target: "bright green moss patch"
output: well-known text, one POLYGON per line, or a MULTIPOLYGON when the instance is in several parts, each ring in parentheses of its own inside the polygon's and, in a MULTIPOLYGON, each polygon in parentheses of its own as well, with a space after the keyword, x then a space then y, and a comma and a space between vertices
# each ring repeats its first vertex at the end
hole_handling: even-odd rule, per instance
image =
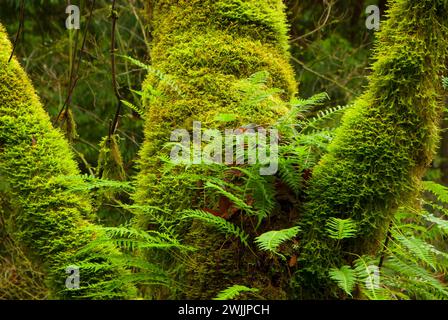
POLYGON ((447 1, 419 0, 397 0, 392 2, 388 21, 382 23, 375 51, 375 61, 367 90, 347 113, 327 154, 313 172, 306 211, 301 221, 302 228, 307 231, 302 240, 298 292, 305 297, 328 297, 330 290, 322 293, 321 289, 331 285, 328 281, 328 271, 330 267, 339 267, 355 259, 357 255, 373 253, 380 248, 395 210, 402 204, 409 204, 419 191, 419 181, 433 157, 438 138, 438 127, 442 109, 439 92, 439 79, 444 70, 448 45, 446 28, 448 24, 447 1), (323 228, 330 217, 351 218, 357 223, 359 231, 356 237, 339 242, 330 239, 323 228))
MULTIPOLYGON (((126 298, 133 292, 129 286, 105 289, 100 283, 104 280, 110 279, 125 271, 106 263, 99 269, 85 267, 88 262, 100 262, 94 260, 92 251, 74 256, 78 250, 93 239, 95 235, 86 219, 91 213, 90 197, 82 193, 66 192, 70 186, 84 183, 81 178, 68 180, 58 179, 67 176, 75 177, 79 174, 68 143, 60 132, 52 127, 50 120, 43 108, 28 78, 18 62, 14 59, 8 64, 11 46, 5 31, 0 24, 0 175, 3 186, 0 190, 2 207, 10 209, 0 210, 3 214, 3 220, 8 222, 9 236, 22 245, 27 254, 37 263, 43 267, 46 282, 52 298, 73 298, 94 294, 98 298, 126 298), (70 265, 83 265, 80 270, 81 290, 66 291, 65 282, 67 277, 66 268, 70 265)), ((114 247, 107 245, 97 250, 113 254, 119 254, 114 247)))

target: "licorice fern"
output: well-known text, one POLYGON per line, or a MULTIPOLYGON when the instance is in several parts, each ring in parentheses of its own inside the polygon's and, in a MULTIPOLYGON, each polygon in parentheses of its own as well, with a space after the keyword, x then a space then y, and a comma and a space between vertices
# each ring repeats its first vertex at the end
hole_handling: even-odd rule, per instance
POLYGON ((196 219, 201 221, 211 226, 215 227, 226 235, 230 235, 235 237, 239 239, 245 246, 248 246, 248 241, 249 235, 247 234, 237 226, 229 222, 222 218, 201 210, 186 210, 180 213, 180 220, 191 219, 196 219))
POLYGON ((245 286, 239 285, 234 285, 220 292, 213 300, 231 300, 236 298, 242 294, 243 293, 256 293, 260 290, 256 288, 250 288, 245 286))
POLYGON ((348 238, 352 238, 356 236, 357 228, 356 223, 351 219, 343 219, 332 217, 328 219, 326 225, 326 229, 327 233, 330 238, 340 240, 348 238))
POLYGON ((331 268, 329 272, 329 275, 331 279, 335 281, 342 290, 349 295, 352 296, 352 292, 355 286, 357 277, 356 273, 353 269, 348 266, 343 266, 340 268, 331 268))
POLYGON ((117 55, 117 57, 120 57, 126 60, 140 68, 146 70, 150 73, 155 75, 159 80, 169 85, 171 89, 175 92, 180 96, 184 96, 177 82, 170 76, 155 68, 136 59, 129 56, 121 55, 117 55))
POLYGON ((266 232, 261 235, 255 238, 255 242, 260 250, 267 251, 286 259, 278 250, 283 243, 296 237, 300 230, 300 227, 295 227, 287 229, 266 232))

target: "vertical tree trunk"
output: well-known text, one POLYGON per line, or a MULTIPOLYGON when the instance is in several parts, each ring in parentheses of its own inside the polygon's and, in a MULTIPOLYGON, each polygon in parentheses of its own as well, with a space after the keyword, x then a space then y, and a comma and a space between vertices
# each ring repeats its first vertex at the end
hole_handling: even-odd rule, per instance
MULTIPOLYGON (((89 225, 86 219, 90 214, 91 209, 89 197, 83 193, 67 192, 68 188, 75 185, 79 187, 84 183, 80 176, 68 144, 61 133, 52 127, 49 117, 44 110, 28 78, 16 59, 8 63, 12 48, 4 28, 0 24, 0 195, 0 206, 6 210, 0 210, 4 215, 3 220, 8 222, 6 226, 12 237, 23 245, 33 260, 43 266, 46 273, 47 284, 50 290, 51 298, 74 298, 89 294, 98 294, 98 298, 104 293, 107 298, 126 298, 132 293, 132 288, 128 286, 107 290, 99 283, 117 276, 125 271, 112 266, 96 270, 80 267, 80 290, 69 291, 64 285, 67 277, 66 268, 88 262, 93 258, 92 253, 75 255, 76 251, 95 237, 95 232, 88 229, 89 225), (97 283, 98 287, 88 287, 97 283)), ((114 247, 106 245, 102 250, 110 254, 119 254, 114 247)))
MULTIPOLYGON (((173 79, 179 90, 172 86, 172 81, 164 81, 150 73, 143 87, 147 118, 145 133, 145 141, 141 155, 136 202, 177 211, 189 208, 204 208, 203 196, 195 182, 171 174, 164 176, 160 171, 161 163, 159 156, 164 153, 161 148, 169 141, 171 132, 175 129, 188 129, 191 133, 193 121, 200 121, 203 129, 225 128, 222 122, 215 121, 216 116, 223 113, 233 113, 238 118, 226 127, 234 129, 247 124, 270 125, 288 110, 282 99, 288 99, 295 94, 297 87, 289 61, 287 29, 282 0, 226 0, 222 1, 208 0, 192 0, 186 1, 154 0, 151 4, 153 35, 152 65, 173 79), (267 71, 270 75, 267 86, 271 88, 281 88, 283 92, 274 96, 276 108, 259 105, 251 108, 242 106, 241 81, 260 71, 267 71), (158 96, 150 95, 155 88, 164 94, 158 96)), ((222 234, 197 222, 190 227, 186 237, 190 243, 200 248, 192 257, 184 279, 189 287, 183 298, 211 298, 221 290, 247 277, 250 273, 249 261, 238 261, 239 245, 225 240, 222 234)), ((137 217, 138 223, 145 226, 149 223, 149 218, 143 214, 137 217)), ((265 279, 264 286, 269 286, 269 280, 265 279)), ((250 276, 256 278, 254 270, 250 276)), ((248 282, 240 284, 252 285, 248 282)))
POLYGON ((313 297, 329 297, 331 285, 327 281, 329 267, 339 267, 360 255, 374 253, 383 241, 390 221, 398 207, 413 200, 419 191, 419 182, 427 167, 431 163, 438 140, 438 129, 442 107, 440 100, 440 77, 445 68, 447 41, 448 2, 428 0, 396 0, 391 2, 388 22, 382 23, 375 52, 376 58, 367 90, 347 113, 326 155, 315 169, 309 191, 309 199, 301 224, 306 232, 301 242, 303 246, 301 250, 299 282, 303 291, 313 297), (331 240, 324 231, 326 223, 330 217, 351 218, 356 222, 359 230, 356 237, 339 242, 331 240))

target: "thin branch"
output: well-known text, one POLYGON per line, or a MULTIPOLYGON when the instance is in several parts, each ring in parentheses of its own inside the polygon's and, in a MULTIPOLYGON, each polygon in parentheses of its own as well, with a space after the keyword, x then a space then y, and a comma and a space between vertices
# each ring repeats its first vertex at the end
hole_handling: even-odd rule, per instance
POLYGON ((93 10, 95 5, 96 0, 92 0, 91 3, 88 20, 83 34, 83 38, 81 46, 79 53, 77 53, 77 38, 76 36, 75 47, 73 58, 74 63, 72 64, 72 68, 70 72, 69 87, 68 93, 67 97, 54 122, 54 125, 58 121, 64 110, 67 110, 70 106, 72 96, 78 80, 79 70, 82 63, 82 59, 86 41, 87 36, 89 27, 90 26, 93 14, 93 10), (76 54, 79 60, 75 63, 76 54))
POLYGON ((322 24, 321 23, 318 27, 311 31, 305 34, 294 39, 290 40, 290 42, 295 42, 307 37, 319 31, 326 26, 329 19, 330 15, 332 11, 332 8, 334 4, 334 1, 330 1, 326 7, 326 15, 322 24))
POLYGON ((12 51, 10 56, 8 60, 8 64, 11 61, 15 52, 18 42, 23 30, 25 18, 25 0, 21 0, 20 7, 20 15, 19 20, 20 18, 19 26, 14 42, 12 51))
POLYGON ((112 0, 111 13, 112 24, 111 35, 111 59, 112 79, 112 83, 114 92, 118 102, 117 109, 113 121, 109 127, 109 138, 116 132, 121 111, 121 106, 122 102, 121 101, 122 99, 118 89, 116 69, 116 61, 115 57, 116 49, 116 35, 115 37, 118 15, 115 8, 116 6, 116 0, 112 0))
POLYGON ((334 80, 326 76, 321 74, 307 66, 306 64, 296 58, 292 57, 292 60, 296 62, 301 65, 304 69, 314 74, 319 77, 328 81, 334 84, 340 88, 348 92, 353 95, 356 95, 356 93, 350 89, 334 80))

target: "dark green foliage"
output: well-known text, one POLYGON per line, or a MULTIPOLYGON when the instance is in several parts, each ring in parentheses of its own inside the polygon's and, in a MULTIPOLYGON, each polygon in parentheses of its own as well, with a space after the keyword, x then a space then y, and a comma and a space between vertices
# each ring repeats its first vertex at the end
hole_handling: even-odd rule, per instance
MULTIPOLYGON (((54 121, 68 94, 69 76, 75 52, 79 54, 84 31, 89 14, 90 0, 73 1, 72 4, 80 6, 81 16, 81 30, 66 30, 65 25, 67 1, 52 0, 27 1, 25 8, 25 28, 16 51, 16 55, 30 77, 46 109, 54 121)), ((97 164, 99 152, 98 145, 104 136, 108 135, 109 121, 114 117, 116 101, 112 85, 110 66, 110 0, 96 0, 91 24, 89 26, 77 80, 70 104, 73 118, 76 122, 77 136, 71 143, 82 172, 92 174, 97 164)), ((149 56, 149 36, 145 26, 146 18, 144 8, 145 0, 118 2, 119 19, 116 33, 117 55, 131 55, 143 60, 149 56)), ((128 176, 135 173, 134 161, 143 138, 142 130, 143 122, 138 113, 125 107, 121 115, 117 133, 121 138, 120 145, 124 166, 128 176)), ((140 88, 145 75, 145 70, 139 70, 128 61, 117 56, 117 73, 119 89, 123 99, 140 107, 140 96, 131 89, 140 88)), ((1 4, 0 19, 12 38, 18 27, 18 5, 20 1, 6 0, 1 4)), ((63 128, 70 122, 63 122, 63 128)))
POLYGON ((300 223, 305 233, 302 239, 299 273, 300 290, 304 296, 325 298, 331 296, 331 285, 326 281, 329 268, 342 265, 344 261, 352 261, 354 256, 345 256, 344 251, 361 255, 375 252, 385 237, 389 222, 398 206, 412 201, 419 190, 419 181, 432 159, 438 141, 438 127, 442 109, 439 99, 440 76, 444 69, 447 47, 447 1, 432 1, 392 0, 388 21, 382 24, 375 51, 375 61, 367 90, 347 112, 333 142, 329 147, 329 151, 314 170, 308 194, 308 203, 300 223), (342 247, 336 247, 336 242, 329 239, 322 228, 330 217, 351 218, 357 223, 359 230, 356 237, 342 241, 342 247))
MULTIPOLYGON (((125 271, 111 264, 97 270, 80 269, 81 289, 72 291, 65 289, 66 269, 69 265, 77 265, 91 261, 94 252, 87 252, 75 256, 75 252, 94 238, 96 234, 88 229, 91 206, 89 197, 81 192, 63 192, 72 185, 82 185, 81 177, 63 182, 56 180, 61 176, 76 176, 78 171, 69 146, 59 131, 52 128, 49 118, 43 109, 30 81, 17 61, 13 59, 11 63, 7 62, 11 49, 11 45, 2 26, 0 28, 0 169, 3 186, 0 199, 2 218, 10 235, 23 249, 28 256, 45 270, 45 278, 51 298, 77 298, 95 293, 101 298, 128 298, 133 291, 131 286, 117 287, 107 291, 101 286, 101 282, 125 271)), ((95 250, 110 254, 119 254, 114 246, 105 246, 95 250)))
MULTIPOLYGON (((294 67, 301 85, 299 90, 303 96, 310 96, 316 92, 325 91, 330 95, 332 104, 347 104, 361 94, 366 83, 366 77, 369 73, 368 69, 370 52, 373 42, 375 32, 366 28, 365 24, 366 18, 365 9, 370 5, 379 5, 383 14, 385 0, 285 0, 288 11, 288 17, 291 27, 291 53, 293 57, 291 62, 294 67)), ((385 17, 381 16, 382 22, 385 17)))

